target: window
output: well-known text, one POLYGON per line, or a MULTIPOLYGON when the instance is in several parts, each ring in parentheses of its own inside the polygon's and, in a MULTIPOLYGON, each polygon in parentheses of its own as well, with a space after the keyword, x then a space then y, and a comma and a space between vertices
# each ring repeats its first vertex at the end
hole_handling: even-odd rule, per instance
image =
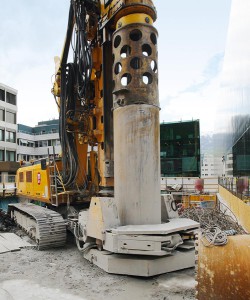
POLYGON ((0 99, 1 101, 5 101, 5 91, 1 89, 0 90, 0 99))
POLYGON ((28 144, 27 140, 21 139, 19 139, 19 145, 22 146, 27 146, 27 142, 28 144))
POLYGON ((5 121, 4 114, 4 109, 1 109, 0 107, 0 121, 5 121))
POLYGON ((0 150, 0 161, 4 161, 4 150, 0 150))
POLYGON ((4 141, 4 130, 0 129, 0 141, 4 141))
POLYGON ((16 143, 16 133, 15 132, 7 131, 6 132, 6 142, 16 143))
POLYGON ((48 141, 38 141, 38 147, 47 147, 48 145, 48 141))
POLYGON ((27 171, 26 174, 26 182, 30 182, 31 184, 32 180, 32 171, 27 171))
POLYGON ((32 142, 28 141, 27 147, 31 147, 34 148, 35 144, 36 143, 32 142))
POLYGON ((160 157, 166 157, 166 154, 168 153, 164 152, 160 152, 160 157))
POLYGON ((6 111, 6 122, 14 124, 16 124, 16 114, 8 111, 6 111))
POLYGON ((7 92, 6 95, 6 102, 11 104, 16 105, 16 95, 15 95, 11 93, 7 92))
POLYGON ((23 172, 20 172, 19 175, 19 182, 24 182, 24 176, 23 172))
POLYGON ((105 8, 113 1, 109 0, 105 0, 104 3, 105 4, 105 8))
POLYGON ((14 151, 6 151, 6 161, 16 161, 16 152, 14 151))
MULTIPOLYGON (((49 140, 48 142, 48 146, 57 146, 58 145, 57 140, 53 139, 55 140, 49 140)), ((60 145, 60 144, 59 143, 59 145, 60 145)))

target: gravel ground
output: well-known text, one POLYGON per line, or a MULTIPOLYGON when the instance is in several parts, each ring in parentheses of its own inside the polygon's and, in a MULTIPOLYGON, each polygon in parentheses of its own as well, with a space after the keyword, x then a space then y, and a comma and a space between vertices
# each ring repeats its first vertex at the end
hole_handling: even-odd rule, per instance
POLYGON ((190 300, 195 299, 195 290, 194 269, 189 269, 162 275, 147 279, 143 278, 115 275, 108 274, 84 259, 74 244, 73 238, 69 234, 67 245, 61 249, 55 249, 47 251, 39 251, 35 249, 23 249, 17 252, 11 252, 0 255, 0 300, 81 300, 79 299, 94 300, 132 300, 137 299, 150 300, 174 300, 185 299, 190 300))

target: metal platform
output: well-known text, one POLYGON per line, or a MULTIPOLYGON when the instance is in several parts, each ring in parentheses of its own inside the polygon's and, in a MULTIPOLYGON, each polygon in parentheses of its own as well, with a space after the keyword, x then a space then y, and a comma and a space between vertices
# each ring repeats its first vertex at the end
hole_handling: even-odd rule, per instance
POLYGON ((84 252, 84 258, 88 260, 97 266, 109 273, 115 274, 135 276, 144 277, 149 277, 179 270, 189 268, 195 266, 195 259, 194 250, 184 251, 180 251, 176 250, 170 255, 162 257, 123 255, 116 254, 106 251, 99 251, 95 249, 92 249, 84 252))
POLYGON ((111 230, 113 232, 111 233, 122 234, 139 234, 164 235, 171 234, 177 232, 195 229, 199 228, 199 223, 196 222, 190 219, 182 218, 173 218, 175 219, 170 219, 168 223, 159 224, 147 225, 136 225, 120 226, 116 228, 111 230))

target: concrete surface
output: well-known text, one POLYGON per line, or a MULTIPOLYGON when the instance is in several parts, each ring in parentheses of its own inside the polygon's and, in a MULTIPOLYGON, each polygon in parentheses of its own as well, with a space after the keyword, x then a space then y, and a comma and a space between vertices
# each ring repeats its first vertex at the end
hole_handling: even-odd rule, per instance
POLYGON ((59 249, 55 249, 48 251, 38 251, 35 249, 23 249, 18 252, 13 252, 5 253, 0 256, 0 300, 59 300, 90 300, 94 299, 107 300, 127 300, 140 299, 147 300, 151 299, 156 300, 190 300, 195 299, 195 290, 194 269, 189 269, 177 272, 166 274, 148 279, 108 274, 85 260, 77 249, 70 235, 66 247, 59 249))

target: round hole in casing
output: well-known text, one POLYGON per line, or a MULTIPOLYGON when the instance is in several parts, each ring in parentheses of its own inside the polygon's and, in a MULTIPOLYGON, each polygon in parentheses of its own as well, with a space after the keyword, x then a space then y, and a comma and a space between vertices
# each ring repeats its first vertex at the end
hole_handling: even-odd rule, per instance
POLYGON ((130 64, 131 68, 136 69, 140 69, 142 66, 142 62, 140 58, 136 57, 135 57, 131 60, 130 64))
POLYGON ((152 48, 149 46, 151 45, 145 44, 143 45, 142 46, 142 52, 144 56, 150 56, 152 53, 152 48))
POLYGON ((124 86, 126 86, 131 82, 132 78, 131 74, 127 73, 126 73, 122 76, 121 80, 121 84, 124 86))
POLYGON ((139 41, 142 37, 142 32, 139 30, 137 29, 135 29, 131 31, 130 34, 130 39, 133 41, 139 41))
POLYGON ((114 71, 117 76, 122 70, 122 64, 119 62, 115 64, 115 66, 114 71))
POLYGON ((124 45, 121 50, 120 53, 121 57, 124 58, 128 57, 131 53, 131 47, 127 45, 124 45))
POLYGON ((155 33, 151 33, 150 38, 153 44, 156 45, 157 43, 157 38, 155 33))
POLYGON ((155 60, 152 60, 150 66, 151 64, 151 68, 154 73, 157 73, 158 69, 157 64, 155 60))
POLYGON ((153 80, 153 78, 151 74, 147 72, 143 74, 143 83, 146 85, 151 84, 153 80))
POLYGON ((121 41, 121 37, 122 36, 118 35, 115 37, 114 44, 115 49, 116 48, 120 45, 121 41))

